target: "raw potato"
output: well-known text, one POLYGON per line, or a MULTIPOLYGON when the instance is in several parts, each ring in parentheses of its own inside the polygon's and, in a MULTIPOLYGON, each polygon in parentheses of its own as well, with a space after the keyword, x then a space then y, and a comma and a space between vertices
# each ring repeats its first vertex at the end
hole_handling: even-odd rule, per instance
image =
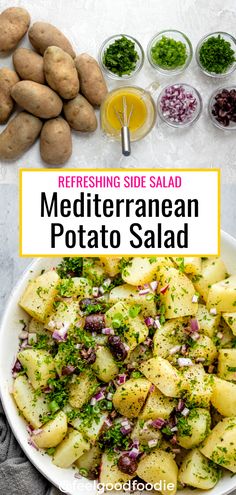
POLYGON ((52 307, 56 294, 56 288, 59 280, 59 276, 55 270, 50 270, 37 277, 29 282, 24 292, 21 297, 19 304, 25 311, 38 321, 43 322, 45 321, 52 307))
POLYGON ((154 357, 142 363, 140 367, 141 372, 145 375, 147 379, 157 387, 165 396, 174 398, 180 396, 180 376, 176 368, 171 365, 167 360, 160 357, 154 357))
POLYGON ((12 119, 4 130, 0 135, 0 159, 5 160, 14 160, 18 158, 24 154, 33 144, 36 140, 41 130, 42 126, 42 122, 36 117, 25 112, 22 112, 16 116, 12 119))
POLYGON ((54 419, 50 421, 42 427, 40 432, 35 435, 32 435, 32 439, 36 445, 40 448, 52 448, 57 446, 63 440, 66 435, 67 431, 67 418, 66 414, 61 410, 55 417, 54 419))
POLYGON ((50 88, 41 84, 31 81, 26 80, 18 82, 12 89, 11 95, 18 105, 34 115, 41 118, 48 119, 56 117, 61 113, 62 107, 62 101, 58 95, 50 88))
POLYGON ((151 386, 149 381, 144 378, 136 378, 138 379, 131 378, 122 385, 118 387, 113 397, 113 404, 116 410, 122 415, 129 418, 137 417, 139 414, 142 407, 143 406, 151 386))
POLYGON ((1 13, 0 18, 0 52, 6 53, 12 50, 16 47, 27 31, 29 27, 30 23, 30 17, 28 12, 23 8, 16 7, 12 7, 5 10, 1 13))
POLYGON ((206 439, 203 445, 200 449, 203 455, 210 459, 217 464, 235 473, 236 473, 236 459, 235 455, 236 435, 236 417, 231 417, 229 418, 225 418, 214 427, 210 434, 206 439))
POLYGON ((0 124, 5 123, 8 119, 13 110, 14 106, 14 102, 11 96, 11 89, 19 80, 18 76, 15 71, 8 68, 1 68, 0 71, 0 124))
POLYGON ((44 69, 45 75, 48 85, 58 93, 62 98, 67 99, 73 99, 78 94, 79 90, 79 82, 77 70, 76 70, 74 61, 70 55, 66 52, 60 48, 56 46, 49 46, 44 53, 44 69))
POLYGON ((60 444, 57 448, 53 459, 53 463, 58 467, 63 468, 67 468, 71 466, 75 461, 87 451, 89 450, 90 446, 89 444, 77 430, 71 429, 67 436, 60 444))
POLYGON ((155 449, 154 451, 142 458, 138 465, 137 471, 137 475, 143 480, 148 483, 154 484, 160 484, 162 489, 157 489, 164 495, 175 495, 177 488, 177 484, 178 468, 176 462, 175 462, 171 453, 163 451, 159 449, 155 449))
POLYGON ((97 128, 97 120, 95 112, 92 106, 82 95, 78 95, 77 97, 70 101, 65 103, 63 108, 64 110, 65 117, 69 124, 74 130, 84 132, 94 132, 97 128))
POLYGON ((40 151, 42 159, 47 163, 51 165, 61 165, 65 163, 70 157, 72 153, 72 140, 70 127, 67 123, 62 117, 57 117, 59 118, 48 120, 44 125, 40 137, 40 151))
POLYGON ((24 349, 18 353, 18 358, 24 368, 30 382, 34 389, 38 389, 42 387, 46 387, 47 383, 50 378, 55 378, 56 375, 54 361, 50 353, 44 350, 30 349, 24 349))
POLYGON ((43 55, 46 49, 50 46, 55 46, 59 47, 66 52, 73 58, 75 57, 75 53, 68 39, 61 32, 61 31, 51 24, 44 22, 35 22, 31 27, 28 34, 29 35, 29 39, 33 47, 42 55, 43 55))
POLYGON ((16 71, 19 75, 21 79, 26 80, 31 80, 38 83, 43 84, 45 83, 44 71, 43 66, 43 57, 37 53, 30 49, 26 48, 18 48, 13 55, 13 63, 16 71))
POLYGON ((42 426, 41 416, 45 415, 49 413, 49 411, 45 395, 43 394, 35 396, 35 391, 27 379, 25 375, 19 375, 15 380, 13 386, 13 396, 18 407, 21 412, 27 421, 33 428, 37 429, 42 426))
POLYGON ((190 486, 204 490, 209 490, 215 486, 219 479, 219 474, 217 468, 212 465, 205 456, 204 457, 198 449, 194 449, 186 455, 181 465, 179 472, 179 481, 184 484, 190 485, 190 486))
POLYGON ((95 59, 89 55, 84 53, 76 57, 75 63, 79 76, 81 88, 81 92, 90 103, 95 106, 100 106, 106 96, 108 91, 106 83, 99 65, 95 59))
POLYGON ((232 416, 236 416, 236 384, 227 381, 220 378, 214 377, 214 381, 213 392, 212 396, 211 401, 213 405, 222 416, 226 416, 228 417, 232 416))
POLYGON ((110 459, 106 453, 105 452, 102 456, 101 469, 100 473, 99 482, 105 487, 106 485, 110 486, 111 484, 114 485, 117 483, 124 483, 132 479, 135 475, 131 476, 120 471, 117 466, 116 459, 114 458, 110 459))

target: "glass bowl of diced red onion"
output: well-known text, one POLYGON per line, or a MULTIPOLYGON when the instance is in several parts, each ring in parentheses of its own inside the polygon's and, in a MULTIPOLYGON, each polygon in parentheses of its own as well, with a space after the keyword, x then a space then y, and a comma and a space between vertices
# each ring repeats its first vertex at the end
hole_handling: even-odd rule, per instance
POLYGON ((190 85, 185 83, 179 83, 166 86, 162 89, 157 101, 157 108, 160 118, 167 124, 173 127, 186 127, 196 122, 199 118, 201 114, 203 105, 201 96, 197 89, 190 85))
POLYGON ((220 129, 228 131, 236 130, 236 85, 234 86, 226 86, 216 89, 211 96, 209 102, 208 109, 210 118, 213 124, 220 129))

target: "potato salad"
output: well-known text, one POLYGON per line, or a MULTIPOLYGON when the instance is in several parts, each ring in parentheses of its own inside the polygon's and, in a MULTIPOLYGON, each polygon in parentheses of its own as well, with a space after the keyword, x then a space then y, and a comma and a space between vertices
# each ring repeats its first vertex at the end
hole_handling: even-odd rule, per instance
POLYGON ((64 258, 56 268, 42 272, 30 280, 18 303, 25 312, 19 339, 19 349, 13 369, 13 396, 20 414, 25 418, 30 445, 47 453, 58 468, 66 469, 72 466, 76 476, 98 481, 105 485, 140 480, 145 484, 163 482, 161 493, 173 495, 187 486, 205 490, 212 489, 226 470, 236 474, 236 275, 229 275, 221 258, 173 258, 151 257, 64 258))

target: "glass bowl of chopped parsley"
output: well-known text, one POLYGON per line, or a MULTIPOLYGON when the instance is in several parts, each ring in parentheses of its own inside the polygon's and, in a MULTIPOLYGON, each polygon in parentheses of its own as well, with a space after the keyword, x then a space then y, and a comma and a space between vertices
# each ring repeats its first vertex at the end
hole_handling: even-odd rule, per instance
POLYGON ((142 68, 144 61, 144 52, 142 46, 136 39, 131 36, 122 34, 112 36, 105 40, 100 49, 99 56, 100 64, 105 74, 106 75, 114 79, 129 79, 137 74, 142 68))
POLYGON ((180 31, 176 30, 164 30, 155 35, 150 41, 147 48, 147 57, 152 67, 162 74, 167 75, 176 75, 183 72, 189 65, 192 59, 193 53, 192 44, 186 35, 180 31))
POLYGON ((203 73, 211 77, 222 78, 231 75, 236 67, 236 38, 225 32, 214 32, 203 37, 199 42, 196 49, 196 59, 199 66, 203 73))

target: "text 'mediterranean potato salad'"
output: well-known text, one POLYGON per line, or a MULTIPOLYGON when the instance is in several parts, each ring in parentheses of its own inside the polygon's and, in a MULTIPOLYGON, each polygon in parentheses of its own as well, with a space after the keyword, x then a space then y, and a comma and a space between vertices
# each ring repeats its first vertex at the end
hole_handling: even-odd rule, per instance
POLYGON ((105 485, 125 482, 135 479, 154 484, 162 480, 173 485, 173 490, 163 488, 162 494, 175 494, 176 490, 188 486, 206 490, 214 487, 225 470, 236 473, 236 275, 228 275, 224 262, 219 258, 170 258, 166 257, 104 258, 64 258, 56 268, 46 271, 29 281, 19 303, 26 313, 20 337, 20 346, 13 370, 13 396, 20 413, 26 419, 30 445, 51 456, 53 464, 63 469, 74 467, 75 475, 99 481, 105 485))

